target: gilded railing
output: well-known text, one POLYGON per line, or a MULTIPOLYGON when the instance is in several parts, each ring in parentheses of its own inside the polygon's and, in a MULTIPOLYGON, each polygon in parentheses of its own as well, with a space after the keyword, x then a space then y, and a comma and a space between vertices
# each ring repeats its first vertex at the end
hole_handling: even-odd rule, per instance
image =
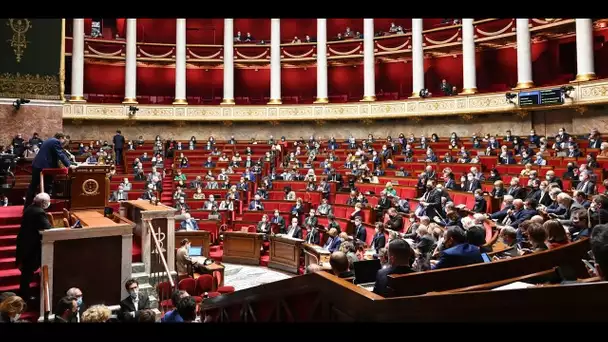
MULTIPOLYGON (((173 121, 278 121, 327 120, 370 120, 394 118, 408 118, 431 116, 461 115, 465 119, 469 119, 478 114, 513 112, 525 113, 529 111, 573 107, 582 110, 588 105, 608 103, 608 79, 568 84, 574 87, 564 104, 551 106, 518 108, 514 103, 518 102, 517 97, 510 102, 505 98, 505 92, 418 99, 397 101, 359 102, 334 104, 245 106, 238 105, 230 106, 200 106, 138 105, 139 110, 134 116, 129 116, 129 106, 120 104, 65 103, 63 110, 63 119, 89 120, 173 121)), ((525 91, 542 89, 559 88, 560 86, 529 89, 525 91)))
MULTIPOLYGON (((457 53, 461 44, 461 24, 456 24, 430 29, 423 31, 423 48, 426 52, 440 55, 457 53)), ((515 42, 515 19, 490 18, 474 21, 476 42, 482 42, 495 41, 501 45, 505 45, 505 39, 509 39, 510 44, 515 42)), ((126 40, 107 40, 88 37, 85 41, 85 58, 91 59, 125 61, 126 40)), ((395 58, 406 57, 411 51, 411 33, 406 33, 375 37, 375 55, 395 58)), ((236 65, 251 64, 270 64, 270 44, 234 44, 234 56, 236 65)), ((327 46, 328 58, 329 62, 363 58, 363 39, 350 39, 341 41, 328 41, 327 46)), ((159 43, 137 43, 137 60, 143 62, 175 62, 175 44, 159 43)), ((223 59, 223 45, 187 44, 186 56, 188 63, 220 64, 223 59)), ((314 62, 316 58, 316 43, 281 44, 281 60, 286 63, 307 62, 314 62)), ((574 19, 530 19, 531 33, 547 30, 565 28, 574 29, 574 19)), ((65 55, 70 57, 72 48, 72 38, 66 37, 65 55)))

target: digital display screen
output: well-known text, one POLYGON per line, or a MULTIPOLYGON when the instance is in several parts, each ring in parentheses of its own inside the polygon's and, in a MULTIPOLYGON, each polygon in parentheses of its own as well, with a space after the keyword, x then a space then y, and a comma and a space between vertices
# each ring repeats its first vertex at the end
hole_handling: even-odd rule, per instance
POLYGON ((535 90, 537 91, 519 92, 519 106, 523 107, 527 106, 548 105, 563 104, 564 102, 563 92, 559 89, 535 90))

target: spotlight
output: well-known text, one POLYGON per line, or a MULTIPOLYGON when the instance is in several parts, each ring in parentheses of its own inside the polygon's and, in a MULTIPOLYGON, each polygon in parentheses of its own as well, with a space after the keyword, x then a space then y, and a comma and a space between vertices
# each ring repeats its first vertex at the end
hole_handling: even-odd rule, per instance
POLYGON ((139 112, 139 108, 135 106, 129 106, 129 116, 131 117, 135 115, 138 110, 139 112))
POLYGON ((508 103, 510 103, 514 104, 516 103, 512 100, 515 99, 517 96, 517 94, 508 92, 508 93, 505 94, 505 98, 508 103))
POLYGON ((18 111, 23 103, 24 104, 30 103, 30 101, 29 99, 19 98, 21 99, 17 99, 13 102, 13 106, 15 109, 15 111, 18 111))
POLYGON ((426 98, 430 96, 430 94, 427 88, 424 88, 420 90, 419 95, 422 98, 426 98))
POLYGON ((563 86, 560 88, 562 93, 565 98, 571 98, 572 91, 574 91, 574 87, 570 85, 571 86, 563 86))

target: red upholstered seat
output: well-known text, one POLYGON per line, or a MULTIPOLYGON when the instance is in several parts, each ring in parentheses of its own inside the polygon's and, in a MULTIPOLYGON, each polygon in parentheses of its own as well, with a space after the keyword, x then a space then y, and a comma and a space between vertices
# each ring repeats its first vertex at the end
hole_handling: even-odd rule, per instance
POLYGON ((186 278, 179 281, 178 286, 178 290, 182 290, 188 292, 188 294, 193 295, 195 294, 196 284, 196 283, 195 279, 191 278, 186 278))
POLYGON ((200 296, 206 292, 208 292, 212 291, 213 287, 213 278, 211 275, 207 274, 203 274, 197 278, 196 283, 194 294, 198 296, 200 296))
POLYGON ((208 298, 213 298, 217 297, 221 295, 221 293, 217 292, 209 292, 208 294, 208 298))
POLYGON ((231 293, 235 291, 235 288, 232 286, 220 286, 222 287, 218 287, 217 292, 221 293, 219 294, 224 294, 231 293))
POLYGON ((167 281, 166 281, 158 284, 157 283, 156 290, 158 295, 158 299, 162 310, 160 311, 165 311, 166 308, 170 308, 174 306, 171 300, 172 290, 171 284, 167 281))

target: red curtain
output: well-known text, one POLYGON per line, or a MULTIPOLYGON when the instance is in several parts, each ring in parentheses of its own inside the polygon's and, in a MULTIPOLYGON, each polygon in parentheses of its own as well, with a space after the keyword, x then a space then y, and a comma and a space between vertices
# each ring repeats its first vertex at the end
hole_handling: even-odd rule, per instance
MULTIPOLYGON (((125 79, 125 69, 124 65, 100 64, 93 64, 87 63, 84 67, 84 77, 83 90, 85 94, 96 94, 119 95, 124 95, 125 79)), ((138 68, 138 75, 141 69, 157 69, 155 68, 138 68)), ((143 95, 140 88, 138 90, 138 94, 143 95)))

